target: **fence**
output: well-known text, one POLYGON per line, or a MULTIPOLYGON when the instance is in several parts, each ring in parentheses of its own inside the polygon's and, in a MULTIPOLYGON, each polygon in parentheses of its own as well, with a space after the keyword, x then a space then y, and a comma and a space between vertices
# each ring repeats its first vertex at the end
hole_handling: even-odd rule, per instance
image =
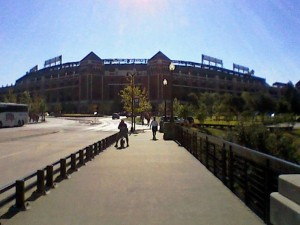
POLYGON ((47 166, 4 187, 0 189, 0 209, 5 206, 11 204, 15 210, 26 210, 29 206, 28 200, 36 198, 39 196, 44 195, 52 188, 56 188, 56 183, 68 178, 70 174, 78 170, 78 168, 84 165, 89 161, 90 161, 97 155, 114 143, 116 139, 116 134, 114 134, 93 144, 53 163, 53 164, 47 166), (15 204, 12 203, 15 201, 15 204))
POLYGON ((219 179, 253 211, 268 224, 270 223, 269 219, 270 211, 270 193, 278 191, 278 176, 282 174, 300 174, 300 166, 245 147, 223 140, 223 139, 197 132, 187 128, 176 126, 175 140, 184 147, 205 166, 210 171, 219 179))

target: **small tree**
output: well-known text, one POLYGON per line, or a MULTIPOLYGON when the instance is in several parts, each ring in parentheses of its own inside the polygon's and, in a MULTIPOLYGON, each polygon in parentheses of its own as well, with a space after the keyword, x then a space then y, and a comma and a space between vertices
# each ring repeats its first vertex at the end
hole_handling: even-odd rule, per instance
POLYGON ((268 112, 274 112, 276 108, 276 104, 275 101, 270 94, 264 93, 260 93, 256 95, 255 94, 254 100, 255 98, 254 102, 256 110, 261 113, 262 117, 262 122, 264 123, 265 114, 268 112))
POLYGON ((61 114, 62 108, 62 104, 60 103, 56 103, 54 106, 54 110, 55 116, 57 116, 61 114))
POLYGON ((45 121, 45 113, 47 110, 47 105, 44 99, 45 98, 39 98, 39 112, 40 112, 42 117, 42 121, 45 121))
POLYGON ((206 105, 204 103, 201 103, 200 105, 199 103, 199 107, 196 114, 196 118, 200 121, 198 122, 202 122, 203 123, 207 117, 207 114, 208 116, 206 105))
POLYGON ((173 101, 173 111, 174 115, 177 115, 181 117, 184 115, 182 115, 183 107, 184 107, 176 97, 173 101))
POLYGON ((145 89, 143 90, 142 90, 138 87, 133 87, 133 89, 131 85, 128 86, 127 86, 122 90, 120 91, 119 95, 121 98, 121 102, 123 103, 123 107, 125 111, 130 112, 132 112, 132 103, 134 112, 133 113, 134 115, 150 111, 152 107, 148 99, 148 95, 145 89), (136 98, 138 98, 138 103, 136 106, 135 102, 131 102, 136 98))
POLYGON ((8 92, 4 98, 4 102, 11 103, 17 103, 17 97, 13 90, 14 89, 9 89, 8 92))
POLYGON ((32 103, 32 99, 29 92, 28 91, 24 91, 19 97, 19 102, 22 104, 26 104, 30 106, 32 103))
MULTIPOLYGON (((29 113, 35 115, 40 115, 41 113, 42 121, 45 121, 45 113, 47 110, 47 105, 44 98, 38 95, 34 95, 31 102, 29 106, 29 113)), ((24 95, 28 97, 26 93, 24 95)))

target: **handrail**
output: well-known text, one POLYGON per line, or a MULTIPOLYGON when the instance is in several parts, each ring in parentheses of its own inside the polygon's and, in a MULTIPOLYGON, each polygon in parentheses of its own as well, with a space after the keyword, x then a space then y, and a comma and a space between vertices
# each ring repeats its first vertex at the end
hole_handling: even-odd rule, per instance
MULTIPOLYGON (((246 158, 250 160, 257 160, 257 162, 261 162, 262 165, 264 161, 268 159, 273 163, 270 165, 272 169, 277 170, 279 164, 280 165, 285 165, 287 168, 287 172, 290 172, 295 170, 295 173, 300 173, 300 167, 296 164, 290 162, 270 155, 251 149, 225 140, 214 136, 198 132, 200 133, 196 134, 203 138, 208 138, 212 142, 220 145, 225 144, 232 147, 232 150, 236 153, 241 155, 246 158)), ((285 168, 281 167, 281 170, 280 171, 285 168)))
POLYGON ((254 150, 226 141, 221 138, 216 137, 195 131, 185 127, 176 126, 175 141, 185 148, 206 167, 211 172, 219 179, 254 212, 268 224, 270 221, 270 193, 278 191, 278 177, 282 174, 300 174, 300 166, 292 163, 254 150))
POLYGON ((68 178, 70 173, 76 172, 78 168, 84 165, 93 158, 100 153, 110 146, 115 142, 117 133, 116 133, 101 140, 95 143, 73 153, 49 165, 19 179, 14 182, 4 186, 0 188, 0 209, 5 206, 11 204, 12 207, 17 210, 25 210, 28 206, 28 202, 27 202, 30 197, 26 198, 25 195, 28 196, 28 192, 33 189, 37 189, 31 194, 37 196, 42 195, 52 188, 56 188, 56 183, 68 178), (12 202, 15 201, 15 204, 12 202))

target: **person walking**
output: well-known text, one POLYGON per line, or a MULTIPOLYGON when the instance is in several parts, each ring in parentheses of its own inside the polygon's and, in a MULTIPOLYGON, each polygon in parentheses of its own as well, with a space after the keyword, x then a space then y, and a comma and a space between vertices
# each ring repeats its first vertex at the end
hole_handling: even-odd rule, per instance
POLYGON ((153 117, 153 119, 150 124, 150 130, 152 127, 153 140, 157 140, 156 137, 156 133, 158 129, 158 122, 156 121, 156 117, 153 117))
POLYGON ((117 148, 118 146, 118 141, 123 138, 127 139, 126 140, 127 147, 129 147, 129 143, 128 132, 127 124, 125 123, 123 119, 122 119, 119 124, 118 127, 119 131, 120 130, 117 136, 116 141, 115 147, 117 148))

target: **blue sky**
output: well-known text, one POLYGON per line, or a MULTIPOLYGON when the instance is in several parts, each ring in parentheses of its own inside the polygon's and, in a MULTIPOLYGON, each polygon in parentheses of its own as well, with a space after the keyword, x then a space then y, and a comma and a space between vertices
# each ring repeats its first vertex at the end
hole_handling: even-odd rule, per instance
POLYGON ((0 86, 14 83, 19 78, 36 65, 43 69, 45 60, 62 55, 63 63, 79 61, 91 51, 95 52, 101 59, 112 58, 150 58, 160 50, 171 59, 197 62, 201 62, 201 55, 205 54, 223 60, 224 68, 231 69, 233 63, 248 67, 255 71, 255 75, 266 79, 267 83, 271 85, 275 82, 290 82, 297 83, 300 79, 300 0, 108 0, 54 0, 50 1, 42 0, 0 0, 0 86))

